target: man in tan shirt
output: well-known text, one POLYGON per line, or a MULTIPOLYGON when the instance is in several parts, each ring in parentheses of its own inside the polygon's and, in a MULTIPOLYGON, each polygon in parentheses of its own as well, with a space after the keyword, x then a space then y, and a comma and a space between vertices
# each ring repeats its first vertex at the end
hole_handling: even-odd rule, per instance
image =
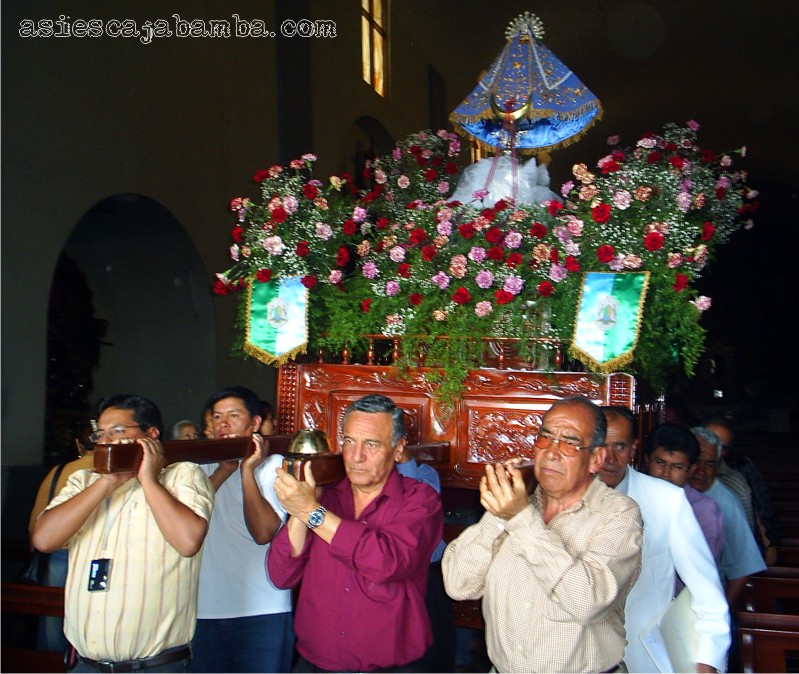
POLYGON ((530 500, 521 472, 512 463, 488 465, 480 486, 481 502, 487 513, 446 547, 442 563, 446 591, 455 600, 483 599, 488 655, 498 672, 596 672, 617 671, 625 649, 624 614, 625 598, 640 574, 642 529, 640 511, 633 500, 604 485, 596 476, 605 459, 606 422, 601 409, 584 397, 574 396, 556 402, 544 416, 535 443, 535 476, 539 484, 530 500))

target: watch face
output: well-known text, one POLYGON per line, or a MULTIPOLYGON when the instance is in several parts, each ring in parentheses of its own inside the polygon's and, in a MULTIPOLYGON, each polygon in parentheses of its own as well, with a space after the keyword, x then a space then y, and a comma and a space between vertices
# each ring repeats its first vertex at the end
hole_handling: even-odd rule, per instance
POLYGON ((324 519, 324 511, 320 510, 316 510, 309 514, 308 525, 309 527, 313 528, 321 525, 324 519))

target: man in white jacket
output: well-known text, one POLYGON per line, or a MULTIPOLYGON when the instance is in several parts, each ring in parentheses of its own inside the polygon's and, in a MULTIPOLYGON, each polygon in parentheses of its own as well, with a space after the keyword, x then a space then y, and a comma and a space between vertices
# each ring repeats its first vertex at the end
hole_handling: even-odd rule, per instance
POLYGON ((628 644, 625 650, 624 660, 629 672, 655 672, 659 669, 642 642, 640 635, 667 609, 674 595, 675 575, 679 574, 691 594, 691 607, 696 616, 696 643, 695 664, 697 672, 725 671, 730 640, 729 611, 715 563, 704 536, 683 490, 665 481, 640 473, 629 465, 639 443, 634 435, 635 421, 631 411, 621 407, 604 407, 608 424, 606 440, 607 457, 598 475, 607 485, 621 491, 638 503, 644 524, 644 537, 641 575, 627 598, 625 609, 625 627, 628 644))

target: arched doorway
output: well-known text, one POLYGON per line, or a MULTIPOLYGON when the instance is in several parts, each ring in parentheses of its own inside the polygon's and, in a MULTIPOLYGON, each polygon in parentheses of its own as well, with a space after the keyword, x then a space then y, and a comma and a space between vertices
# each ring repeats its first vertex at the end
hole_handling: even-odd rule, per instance
POLYGON ((72 438, 65 437, 75 416, 91 411, 101 396, 121 392, 137 393, 150 398, 160 407, 166 424, 184 417, 199 417, 202 404, 215 387, 215 327, 209 277, 192 240, 175 217, 158 202, 139 194, 118 194, 97 202, 75 226, 67 240, 52 283, 48 333, 56 336, 48 343, 48 408, 46 437, 57 446, 48 446, 46 462, 72 458, 72 438), (64 334, 63 325, 71 326, 64 334))

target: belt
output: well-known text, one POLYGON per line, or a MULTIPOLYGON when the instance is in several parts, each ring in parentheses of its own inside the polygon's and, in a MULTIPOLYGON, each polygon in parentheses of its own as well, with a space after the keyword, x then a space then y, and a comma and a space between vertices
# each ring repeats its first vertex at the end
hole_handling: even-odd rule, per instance
POLYGON ((156 655, 141 659, 121 661, 95 660, 79 655, 78 659, 82 662, 96 669, 101 672, 135 672, 155 667, 172 663, 187 658, 192 654, 189 645, 185 645, 168 649, 156 655))

